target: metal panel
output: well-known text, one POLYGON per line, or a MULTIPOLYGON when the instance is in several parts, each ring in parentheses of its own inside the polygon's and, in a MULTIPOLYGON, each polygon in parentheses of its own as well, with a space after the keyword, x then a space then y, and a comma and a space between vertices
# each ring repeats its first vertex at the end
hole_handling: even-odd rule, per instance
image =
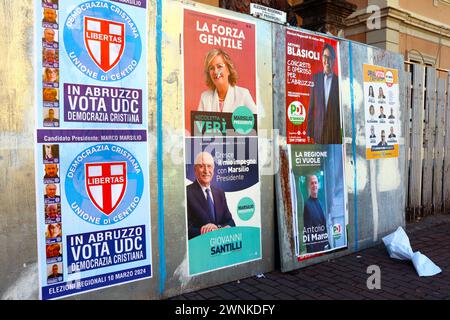
POLYGON ((411 170, 409 188, 410 199, 409 206, 413 212, 413 216, 415 220, 416 215, 421 209, 421 198, 422 176, 423 144, 423 136, 424 94, 424 82, 425 78, 424 67, 419 65, 413 65, 413 81, 412 116, 412 120, 411 153, 411 170))
POLYGON ((273 29, 274 93, 274 127, 280 131, 277 148, 281 168, 275 179, 277 196, 279 241, 281 249, 281 270, 288 271, 338 257, 378 243, 382 236, 405 224, 404 209, 406 195, 405 188, 405 158, 404 119, 407 115, 406 111, 406 80, 403 70, 403 59, 401 55, 345 40, 340 40, 341 103, 344 131, 346 181, 348 193, 348 249, 343 250, 304 261, 298 262, 293 253, 293 243, 290 234, 292 210, 289 191, 289 175, 286 169, 287 163, 285 89, 285 67, 280 61, 285 62, 284 28, 275 25, 273 29), (399 137, 399 157, 392 159, 382 159, 367 161, 365 157, 365 120, 363 90, 363 63, 366 63, 399 69, 400 99, 399 118, 402 123, 401 133, 399 137), (354 120, 352 116, 351 84, 354 91, 354 120), (354 132, 356 139, 351 139, 354 132), (356 163, 352 160, 356 157, 356 163))
POLYGON ((445 149, 443 179, 444 179, 443 190, 443 197, 444 205, 443 212, 449 212, 450 208, 450 149, 450 73, 449 71, 447 81, 447 91, 446 114, 446 118, 445 141, 445 149))
MULTIPOLYGON (((270 271, 274 269, 274 205, 273 172, 261 170, 261 196, 262 259, 236 266, 191 277, 188 274, 188 265, 186 231, 185 195, 184 172, 185 168, 183 154, 184 142, 183 77, 181 43, 183 12, 183 5, 191 9, 208 9, 209 13, 217 15, 225 15, 242 19, 243 15, 226 10, 202 5, 195 3, 172 1, 164 1, 163 12, 162 74, 163 82, 163 140, 164 154, 163 163, 164 207, 165 215, 164 242, 165 250, 159 254, 165 255, 167 279, 161 283, 162 295, 166 297, 200 289, 270 271)), ((260 156, 259 163, 271 165, 271 158, 264 157, 261 150, 272 151, 272 141, 271 134, 273 125, 272 106, 272 54, 271 23, 246 16, 244 17, 256 23, 257 53, 257 98, 259 111, 258 126, 260 156)))
MULTIPOLYGON (((405 87, 406 83, 403 71, 403 57, 395 53, 352 42, 350 49, 352 50, 353 78, 348 81, 353 81, 355 106, 355 128, 356 160, 356 170, 352 170, 352 179, 347 179, 349 186, 352 180, 356 181, 356 187, 349 191, 349 202, 350 212, 357 212, 358 234, 355 240, 358 248, 370 246, 380 241, 381 237, 394 230, 399 226, 404 226, 405 222, 404 211, 404 200, 407 194, 403 188, 405 176, 404 169, 405 158, 404 137, 406 131, 404 127, 401 128, 401 134, 398 139, 399 143, 399 158, 365 160, 365 141, 364 137, 365 123, 364 105, 362 81, 363 77, 362 64, 367 63, 397 69, 399 73, 399 113, 399 120, 402 125, 406 114, 403 112, 406 92, 405 87), (352 192, 356 199, 357 211, 350 199, 352 192)), ((347 159, 351 159, 354 155, 349 152, 351 143, 346 138, 347 159)), ((346 125, 346 136, 350 137, 350 126, 346 125)), ((344 102, 350 95, 344 93, 342 95, 344 102)), ((351 114, 348 110, 344 109, 344 114, 351 114)), ((346 176, 349 177, 349 171, 346 176)))
POLYGON ((446 79, 440 78, 438 79, 437 94, 438 97, 437 102, 437 109, 436 132, 435 155, 435 176, 433 189, 434 201, 434 205, 435 213, 441 213, 442 209, 443 197, 442 198, 443 174, 444 150, 445 116, 445 97, 446 79))
POLYGON ((410 177, 411 155, 411 120, 412 122, 411 113, 411 101, 412 77, 411 72, 405 72, 406 85, 406 89, 405 106, 403 110, 405 115, 403 123, 405 130, 405 153, 406 151, 405 160, 405 177, 404 188, 407 195, 405 198, 405 202, 404 207, 408 210, 409 197, 408 190, 408 185, 410 177))
POLYGON ((425 215, 430 214, 432 210, 433 200, 433 172, 434 150, 435 140, 436 118, 436 69, 429 67, 426 70, 426 95, 425 118, 424 157, 423 178, 422 189, 422 200, 424 212, 425 215))

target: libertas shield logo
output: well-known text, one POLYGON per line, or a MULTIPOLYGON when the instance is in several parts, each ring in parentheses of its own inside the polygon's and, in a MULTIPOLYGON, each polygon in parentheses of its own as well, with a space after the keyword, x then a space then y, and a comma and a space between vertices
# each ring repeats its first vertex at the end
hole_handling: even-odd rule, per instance
MULTIPOLYGON (((63 44, 68 58, 76 69, 84 75, 96 80, 108 82, 119 81, 134 73, 141 58, 143 45, 138 25, 128 13, 114 2, 98 1, 87 1, 77 6, 69 12, 65 21, 63 37, 63 44)), ((70 76, 77 78, 79 74, 74 74, 70 76)))
POLYGON ((115 162, 111 163, 86 163, 85 165, 86 187, 88 195, 98 209, 108 216, 112 212, 114 211, 121 201, 125 192, 127 179, 126 176, 126 162, 115 162))
POLYGON ((84 19, 84 34, 85 44, 90 56, 94 61, 104 72, 108 72, 110 70, 119 62, 123 52, 125 43, 124 40, 124 36, 125 24, 116 22, 110 20, 106 20, 85 16, 84 19))
POLYGON ((126 149, 124 145, 106 144, 95 144, 85 149, 74 157, 67 170, 64 190, 68 205, 73 213, 86 222, 97 225, 107 225, 119 222, 130 217, 139 205, 144 189, 144 176, 143 171, 137 159, 132 151, 126 149))

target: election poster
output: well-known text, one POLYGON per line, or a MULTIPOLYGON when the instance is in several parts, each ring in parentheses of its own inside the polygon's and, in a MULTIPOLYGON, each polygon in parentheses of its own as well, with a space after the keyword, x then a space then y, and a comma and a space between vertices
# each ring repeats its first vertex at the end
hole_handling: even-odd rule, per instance
POLYGON ((186 139, 186 208, 189 268, 189 275, 195 275, 259 259, 261 258, 261 225, 260 188, 258 164, 258 146, 256 137, 195 137, 186 139))
POLYGON ((399 147, 398 140, 401 128, 399 118, 400 104, 398 74, 398 70, 379 66, 363 64, 364 80, 364 97, 365 115, 366 159, 395 158, 399 156, 399 147))
POLYGON ((343 145, 331 144, 329 145, 289 145, 290 189, 293 212, 292 223, 293 228, 292 232, 295 246, 295 252, 299 262, 309 257, 323 253, 347 247, 347 232, 346 227, 348 219, 347 214, 347 202, 343 164, 343 145))
POLYGON ((254 23, 225 16, 217 16, 204 11, 183 10, 183 49, 185 140, 185 170, 187 242, 189 275, 196 275, 256 260, 261 258, 261 223, 260 190, 258 158, 258 137, 256 83, 256 27, 254 23))
POLYGON ((339 78, 339 44, 337 40, 286 28, 286 130, 287 144, 342 144, 339 78))
POLYGON ((148 158, 147 107, 147 4, 146 0, 132 1, 81 1, 35 0, 37 37, 34 46, 41 52, 36 63, 36 129, 36 202, 40 295, 41 299, 56 299, 151 277, 152 267, 148 158))
POLYGON ((184 9, 183 31, 184 99, 185 121, 186 133, 191 135, 214 134, 228 135, 240 130, 244 127, 244 130, 256 129, 256 118, 257 112, 256 101, 256 27, 254 23, 227 17, 223 15, 217 16, 203 12, 184 9))

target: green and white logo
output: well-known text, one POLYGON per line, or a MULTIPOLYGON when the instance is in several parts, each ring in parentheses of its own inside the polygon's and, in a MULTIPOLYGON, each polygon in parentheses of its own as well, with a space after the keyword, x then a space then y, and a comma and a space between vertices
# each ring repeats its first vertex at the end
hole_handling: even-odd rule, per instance
POLYGON ((246 221, 250 220, 253 216, 255 212, 255 204, 254 202, 251 198, 247 197, 243 197, 239 202, 237 206, 237 213, 240 219, 244 221, 246 221))
POLYGON ((236 109, 232 115, 232 123, 233 127, 237 133, 242 134, 246 134, 250 133, 254 126, 254 122, 255 122, 254 116, 251 110, 245 106, 241 106, 237 108, 236 109))

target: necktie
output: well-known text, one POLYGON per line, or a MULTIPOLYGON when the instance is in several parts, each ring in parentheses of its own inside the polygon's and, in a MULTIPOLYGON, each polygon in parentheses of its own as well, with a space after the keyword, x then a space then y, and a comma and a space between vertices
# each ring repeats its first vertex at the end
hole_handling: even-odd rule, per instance
POLYGON ((212 220, 212 222, 216 223, 215 222, 215 211, 214 204, 211 197, 210 190, 208 187, 206 190, 207 196, 207 200, 209 207, 209 213, 212 220))

